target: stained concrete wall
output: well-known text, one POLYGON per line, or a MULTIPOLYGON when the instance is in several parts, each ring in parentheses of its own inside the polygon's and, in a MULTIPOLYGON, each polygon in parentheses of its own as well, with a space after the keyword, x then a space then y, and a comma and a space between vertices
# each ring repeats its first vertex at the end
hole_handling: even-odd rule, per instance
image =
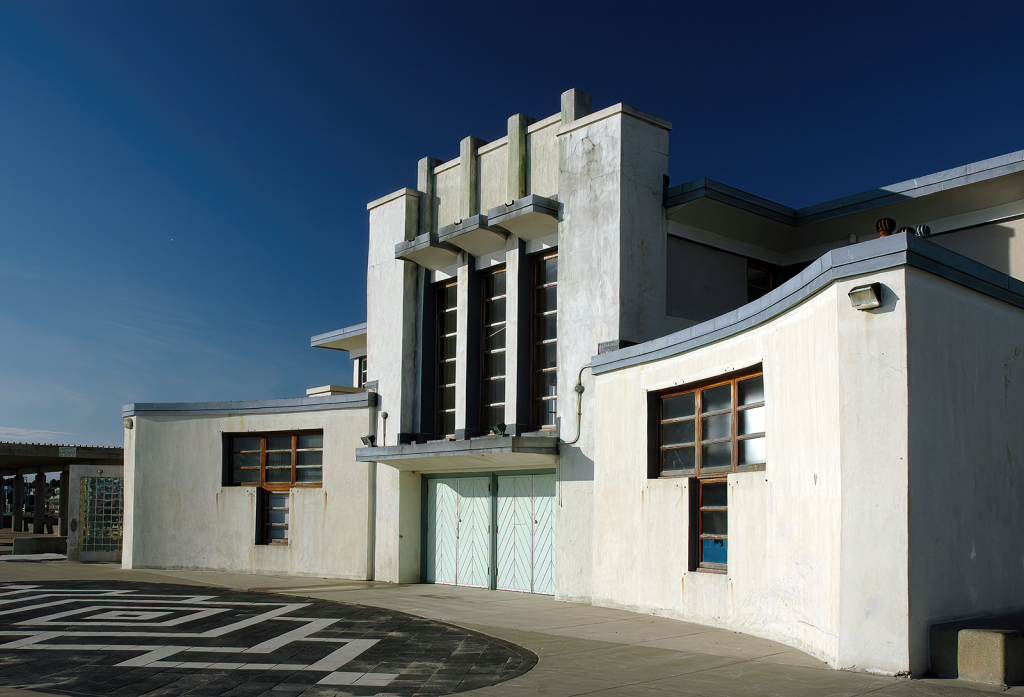
POLYGON ((358 579, 372 578, 373 465, 355 462, 354 453, 367 429, 370 409, 360 408, 312 412, 234 416, 138 416, 125 442, 125 536, 122 560, 123 568, 169 568, 358 579), (318 428, 324 431, 323 487, 294 487, 290 497, 289 541, 288 545, 255 545, 255 486, 223 486, 223 433, 283 431, 318 428))
POLYGON ((928 626, 934 623, 1024 609, 1024 315, 1024 311, 914 268, 908 275, 910 421, 910 624, 912 671, 923 672, 928 666, 928 626))
POLYGON ((668 359, 600 375, 596 378, 595 421, 594 516, 593 601, 599 604, 670 616, 733 629, 781 641, 824 659, 832 665, 895 673, 907 667, 906 498, 906 326, 902 269, 870 275, 891 289, 887 305, 872 314, 853 310, 845 293, 862 278, 835 283, 771 322, 720 342, 668 359), (647 393, 699 381, 758 364, 763 364, 767 406, 767 465, 765 471, 729 474, 729 566, 727 575, 688 571, 687 546, 689 524, 687 478, 647 479, 647 393))

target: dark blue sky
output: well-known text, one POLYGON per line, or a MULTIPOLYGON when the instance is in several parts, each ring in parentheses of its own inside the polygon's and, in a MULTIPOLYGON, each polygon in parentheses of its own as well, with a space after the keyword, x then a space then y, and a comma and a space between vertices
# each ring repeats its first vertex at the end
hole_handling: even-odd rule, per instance
POLYGON ((302 396, 307 387, 350 380, 344 354, 308 348, 309 336, 365 320, 366 202, 415 182, 416 159, 428 155, 450 160, 467 134, 490 140, 504 136, 507 116, 519 112, 540 118, 558 111, 560 91, 576 86, 593 94, 595 109, 623 101, 671 120, 672 183, 708 176, 792 206, 807 205, 1024 148, 1020 3, 962 3, 955 9, 935 3, 642 3, 514 3, 170 2, 62 2, 11 0, 0 4, 0 439, 117 445, 122 440, 120 406, 127 402, 232 400, 302 396))

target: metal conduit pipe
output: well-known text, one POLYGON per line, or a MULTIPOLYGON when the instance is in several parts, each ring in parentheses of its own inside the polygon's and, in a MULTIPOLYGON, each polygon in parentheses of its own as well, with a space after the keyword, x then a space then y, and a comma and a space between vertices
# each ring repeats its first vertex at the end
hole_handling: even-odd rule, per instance
POLYGON ((577 396, 577 432, 575 438, 571 441, 564 441, 568 445, 573 445, 577 443, 581 435, 582 400, 582 395, 585 389, 582 383, 582 375, 584 370, 593 367, 589 363, 580 368, 578 379, 574 389, 577 396))

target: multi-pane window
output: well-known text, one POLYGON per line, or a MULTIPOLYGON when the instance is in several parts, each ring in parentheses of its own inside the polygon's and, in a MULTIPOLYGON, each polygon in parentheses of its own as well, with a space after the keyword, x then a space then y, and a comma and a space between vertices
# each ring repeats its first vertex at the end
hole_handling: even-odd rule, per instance
POLYGON ((765 408, 763 375, 759 372, 737 377, 698 388, 664 394, 659 399, 658 429, 659 433, 658 474, 666 476, 727 472, 764 467, 766 459, 765 432, 765 408))
POLYGON ((116 552, 122 550, 123 530, 123 479, 119 477, 83 477, 81 481, 81 527, 79 549, 83 552, 116 552))
POLYGON ((540 256, 534 264, 533 317, 533 414, 535 425, 543 427, 554 427, 557 407, 557 253, 549 252, 540 256))
POLYGON ((698 540, 696 566, 700 568, 723 571, 727 568, 728 531, 727 483, 726 479, 701 479, 690 481, 699 486, 699 499, 697 529, 698 540))
POLYGON ((287 491, 276 491, 261 489, 257 540, 259 544, 287 544, 290 511, 289 500, 290 496, 287 491))
POLYGON ((297 485, 320 485, 322 481, 323 447, 323 431, 306 431, 289 433, 243 434, 229 436, 229 447, 230 459, 228 466, 230 484, 262 486, 271 489, 283 489, 297 485))
POLYGON ((505 422, 506 321, 506 274, 503 268, 484 274, 482 281, 483 350, 482 381, 481 389, 482 399, 481 427, 484 433, 491 431, 498 424, 505 422))
POLYGON ((456 361, 457 307, 457 286, 455 282, 442 284, 437 290, 437 334, 438 338, 437 355, 437 430, 440 437, 454 437, 455 431, 456 361))
POLYGON ((356 387, 361 388, 365 387, 367 380, 367 357, 364 356, 357 359, 357 383, 356 387))

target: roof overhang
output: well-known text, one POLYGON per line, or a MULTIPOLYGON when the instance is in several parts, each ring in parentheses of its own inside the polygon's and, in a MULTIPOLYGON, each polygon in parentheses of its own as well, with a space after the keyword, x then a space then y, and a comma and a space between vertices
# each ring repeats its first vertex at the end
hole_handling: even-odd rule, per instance
POLYGON ((498 226, 527 241, 531 241, 556 234, 559 212, 559 204, 555 200, 534 195, 529 195, 491 209, 487 212, 487 218, 491 225, 498 226))
POLYGON ((25 443, 0 443, 0 477, 19 474, 60 471, 73 464, 99 464, 122 465, 124 459, 123 448, 117 447, 83 446, 25 443))
POLYGON ((316 347, 336 350, 347 351, 351 354, 365 355, 367 343, 367 323, 360 324, 336 330, 311 337, 311 346, 316 347))
POLYGON ((933 225, 935 221, 1024 199, 1024 150, 816 205, 794 209, 707 178, 699 179, 665 190, 664 204, 668 220, 679 223, 676 233, 706 243, 727 247, 711 239, 701 239, 703 231, 768 251, 766 260, 787 264, 811 260, 823 254, 826 247, 845 243, 852 233, 862 238, 875 235, 875 221, 881 217, 893 217, 899 226, 933 225))
POLYGON ((508 232, 488 222, 488 216, 482 215, 474 215, 453 224, 441 228, 438 233, 438 240, 443 243, 449 243, 475 256, 483 256, 505 249, 508 232))
POLYGON ((435 233, 426 232, 410 240, 397 243, 395 247, 395 258, 409 261, 434 271, 447 267, 455 263, 460 252, 459 248, 449 243, 440 241, 435 233))
POLYGON ((523 470, 555 467, 558 455, 558 441, 556 437, 540 436, 484 436, 460 441, 436 441, 425 443, 356 449, 356 460, 362 462, 381 462, 400 470, 426 472, 523 470))

